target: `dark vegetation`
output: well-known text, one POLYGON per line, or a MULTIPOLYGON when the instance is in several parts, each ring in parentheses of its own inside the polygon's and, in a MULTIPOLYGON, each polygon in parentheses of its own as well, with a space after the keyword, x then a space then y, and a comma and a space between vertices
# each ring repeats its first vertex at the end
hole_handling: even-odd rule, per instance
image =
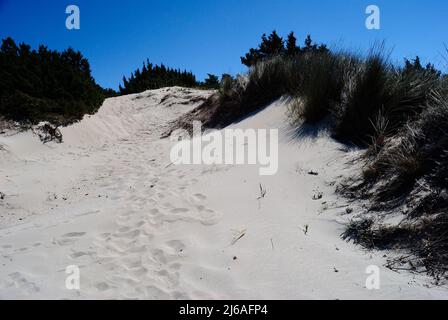
POLYGON ((193 73, 176 69, 168 68, 164 65, 153 65, 148 61, 143 64, 142 70, 138 69, 132 73, 129 78, 123 77, 123 87, 121 84, 119 88, 120 93, 124 95, 128 94, 139 93, 148 90, 171 86, 194 87, 198 86, 198 83, 193 73))
POLYGON ((81 119, 86 114, 92 114, 99 108, 106 97, 112 95, 112 91, 102 89, 93 79, 88 61, 77 51, 70 48, 62 52, 51 50, 44 46, 40 46, 37 50, 33 50, 30 46, 23 43, 17 45, 11 38, 3 39, 0 51, 0 115, 6 119, 24 123, 35 124, 41 121, 48 121, 60 125, 66 125, 81 119))
POLYGON ((158 65, 154 65, 147 60, 143 65, 142 69, 139 68, 130 74, 129 78, 123 77, 123 85, 118 86, 120 94, 124 95, 138 93, 148 90, 157 89, 165 87, 179 86, 181 87, 207 89, 218 89, 220 84, 218 77, 212 74, 208 74, 208 77, 202 82, 197 81, 195 76, 192 72, 184 70, 170 68, 165 66, 164 64, 158 65))
POLYGON ((348 181, 338 189, 346 196, 368 200, 365 211, 349 225, 343 236, 370 248, 402 250, 406 254, 389 265, 394 268, 406 268, 418 271, 424 270, 439 280, 446 280, 448 267, 448 77, 429 64, 424 66, 418 57, 412 60, 405 60, 403 66, 396 66, 389 62, 389 54, 383 44, 376 45, 366 56, 339 51, 331 51, 324 45, 315 45, 308 35, 304 47, 298 47, 292 32, 286 42, 274 31, 269 37, 263 36, 258 49, 252 49, 240 60, 249 67, 247 74, 235 77, 223 76, 219 93, 209 98, 202 107, 197 109, 175 125, 189 129, 191 119, 199 119, 208 127, 223 127, 251 113, 283 96, 290 96, 290 117, 293 124, 324 122, 333 136, 343 142, 365 148, 363 174, 348 181), (388 214, 402 213, 404 218, 400 223, 386 223, 388 214))
MULTIPOLYGON (((12 38, 7 38, 2 41, 0 52, 0 117, 7 121, 15 121, 24 126, 34 125, 42 121, 47 121, 57 126, 70 124, 82 119, 85 114, 94 114, 102 104, 105 98, 118 95, 114 90, 101 88, 92 77, 89 62, 83 57, 81 53, 70 48, 61 52, 49 49, 41 44, 37 50, 24 43, 16 44, 12 38)), ((193 73, 170 68, 163 65, 154 65, 147 61, 141 70, 137 69, 129 78, 123 77, 123 85, 120 85, 120 94, 138 93, 146 90, 172 86, 193 87, 201 89, 218 89, 220 85, 219 77, 211 74, 202 82, 197 81, 193 73)))
POLYGON ((262 36, 260 45, 256 49, 252 48, 249 51, 244 57, 241 57, 241 62, 248 67, 251 67, 264 60, 281 55, 286 56, 293 56, 297 54, 303 54, 308 52, 321 53, 329 52, 328 48, 324 45, 313 44, 311 37, 308 35, 305 41, 305 47, 300 47, 296 45, 297 39, 292 31, 288 36, 286 42, 278 35, 276 31, 273 31, 268 37, 265 33, 262 36))

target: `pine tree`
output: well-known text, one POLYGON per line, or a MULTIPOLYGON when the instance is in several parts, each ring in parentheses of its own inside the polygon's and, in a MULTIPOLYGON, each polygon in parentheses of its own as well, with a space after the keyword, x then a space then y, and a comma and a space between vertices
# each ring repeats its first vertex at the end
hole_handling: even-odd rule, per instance
POLYGON ((292 32, 288 35, 286 47, 286 51, 288 55, 293 55, 297 54, 300 50, 300 49, 296 44, 297 40, 294 34, 294 32, 292 32))
POLYGON ((262 52, 266 55, 264 56, 270 57, 283 53, 285 49, 284 47, 284 43, 283 38, 279 36, 275 30, 268 36, 267 42, 265 38, 260 48, 262 52))
POLYGON ((303 48, 307 51, 308 51, 312 50, 313 46, 312 44, 313 42, 310 35, 307 35, 306 39, 305 40, 305 48, 303 48))
POLYGON ((259 50, 251 48, 247 54, 243 57, 241 57, 241 62, 248 67, 250 67, 254 65, 259 61, 262 60, 262 56, 259 50))
POLYGON ((220 85, 219 79, 218 76, 212 74, 208 74, 208 76, 205 80, 202 86, 208 89, 218 89, 220 85))
POLYGON ((285 53, 284 39, 279 36, 275 30, 268 37, 264 33, 261 38, 261 43, 257 49, 250 49, 248 53, 243 57, 241 57, 241 62, 246 66, 250 67, 256 64, 257 62, 267 58, 273 57, 277 55, 285 53))

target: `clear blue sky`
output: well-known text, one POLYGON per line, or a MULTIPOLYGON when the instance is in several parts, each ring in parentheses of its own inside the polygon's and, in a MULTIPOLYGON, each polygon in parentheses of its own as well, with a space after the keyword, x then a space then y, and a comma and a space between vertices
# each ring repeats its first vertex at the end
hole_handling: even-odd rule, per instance
POLYGON ((53 49, 64 49, 71 46, 79 50, 89 59, 95 79, 103 86, 117 88, 123 75, 128 75, 147 58, 154 63, 163 63, 173 67, 191 70, 202 80, 207 74, 237 73, 245 70, 238 59, 248 48, 256 46, 262 33, 268 33, 274 29, 284 36, 293 29, 300 41, 309 33, 314 39, 334 46, 365 50, 376 40, 384 40, 393 51, 392 60, 399 63, 403 57, 421 56, 424 62, 430 61, 447 70, 442 57, 444 53, 444 43, 448 44, 448 1, 444 0, 343 0, 224 0, 77 0, 0 0, 0 37, 12 36, 18 43, 23 41, 32 45, 44 44, 53 49), (365 8, 370 4, 377 4, 381 10, 381 30, 375 31, 365 29, 365 8), (81 30, 70 31, 65 28, 65 7, 70 4, 78 5, 81 12, 81 30))

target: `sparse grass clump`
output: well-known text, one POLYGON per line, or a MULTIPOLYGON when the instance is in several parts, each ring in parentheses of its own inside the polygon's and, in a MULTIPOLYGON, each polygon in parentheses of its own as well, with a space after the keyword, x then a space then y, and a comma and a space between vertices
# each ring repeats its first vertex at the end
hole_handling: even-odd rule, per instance
POLYGON ((370 55, 362 64, 353 76, 353 85, 347 88, 346 98, 340 110, 340 119, 336 127, 336 136, 346 140, 360 144, 365 144, 368 138, 373 135, 375 129, 373 122, 378 116, 381 110, 387 108, 392 95, 390 87, 391 75, 391 71, 386 59, 381 52, 370 55))
POLYGON ((377 173, 371 177, 370 182, 376 182, 382 179, 388 181, 377 191, 376 200, 383 202, 401 197, 406 189, 412 190, 415 183, 423 177, 442 185, 447 181, 443 178, 445 172, 443 168, 446 163, 446 154, 448 150, 448 99, 433 91, 432 97, 427 101, 423 111, 415 118, 405 124, 398 133, 389 137, 377 155, 370 159, 370 166, 377 173))
POLYGON ((371 223, 368 228, 362 228, 358 225, 350 225, 344 236, 370 247, 383 248, 386 242, 388 247, 406 250, 413 255, 395 262, 401 264, 420 265, 438 280, 447 280, 448 236, 448 134, 448 100, 446 95, 432 90, 420 113, 407 122, 396 134, 388 137, 378 153, 367 157, 366 169, 361 183, 353 187, 358 193, 370 199, 370 212, 378 211, 387 213, 402 212, 404 216, 404 221, 384 227, 379 223, 371 223))

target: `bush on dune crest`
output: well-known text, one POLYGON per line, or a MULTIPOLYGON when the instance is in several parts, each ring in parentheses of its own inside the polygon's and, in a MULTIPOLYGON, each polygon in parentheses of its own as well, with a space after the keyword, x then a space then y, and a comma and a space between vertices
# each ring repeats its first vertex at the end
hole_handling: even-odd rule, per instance
MULTIPOLYGON (((296 47, 293 32, 288 37, 287 45, 274 31, 269 37, 263 36, 259 49, 251 49, 241 61, 250 67, 246 75, 239 75, 235 80, 231 76, 223 77, 220 90, 220 103, 214 114, 222 126, 226 125, 274 101, 284 95, 297 96, 302 88, 306 88, 303 83, 308 82, 307 76, 312 77, 311 73, 305 75, 304 70, 308 63, 319 62, 311 57, 317 56, 321 57, 320 63, 328 65, 335 61, 326 46, 314 44, 309 36, 305 41, 305 47, 296 47)), ((328 76, 324 70, 320 75, 322 79, 318 86, 322 87, 323 83, 329 83, 332 87, 332 82, 322 80, 328 76)), ((310 92, 315 88, 307 86, 306 90, 310 92)), ((315 99, 321 97, 315 89, 315 99)), ((313 105, 321 105, 312 99, 313 105)), ((315 112, 312 108, 308 108, 311 114, 315 112)), ((331 88, 330 92, 335 91, 331 88)), ((295 109, 292 113, 296 113, 295 109)))

